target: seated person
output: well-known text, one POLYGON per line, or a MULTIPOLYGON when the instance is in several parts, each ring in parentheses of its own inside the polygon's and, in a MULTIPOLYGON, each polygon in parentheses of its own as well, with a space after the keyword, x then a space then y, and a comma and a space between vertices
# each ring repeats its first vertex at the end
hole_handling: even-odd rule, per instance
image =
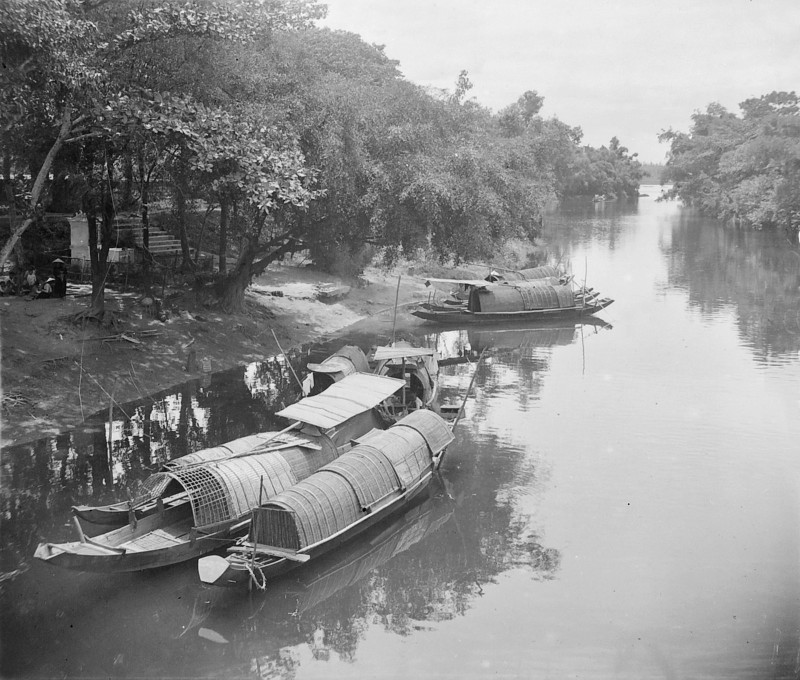
POLYGON ((9 275, 2 275, 0 278, 0 295, 4 296, 7 295, 13 295, 15 291, 14 290, 14 283, 9 275))
POLYGON ((56 280, 51 277, 45 281, 40 290, 35 295, 35 299, 48 299, 53 297, 53 285, 56 280))
POLYGON ((24 275, 22 286, 23 292, 33 292, 36 287, 37 287, 38 279, 35 268, 30 267, 26 271, 24 275))

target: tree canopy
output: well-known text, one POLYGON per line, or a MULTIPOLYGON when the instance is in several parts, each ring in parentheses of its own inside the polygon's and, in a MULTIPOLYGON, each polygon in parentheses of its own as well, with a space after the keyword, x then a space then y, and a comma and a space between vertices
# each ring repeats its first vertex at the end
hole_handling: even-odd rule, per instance
POLYGON ((674 183, 668 196, 677 197, 706 213, 725 220, 735 220, 758 227, 777 227, 792 230, 800 230, 800 101, 794 92, 773 92, 757 98, 747 99, 739 105, 740 111, 738 115, 717 104, 710 104, 705 111, 693 114, 690 132, 664 131, 659 138, 671 144, 667 167, 668 178, 674 183))
POLYGON ((487 257, 511 237, 534 238, 546 202, 569 194, 611 192, 636 195, 638 163, 614 137, 608 149, 580 148, 581 129, 540 115, 544 97, 530 89, 497 115, 468 97, 472 85, 466 70, 457 75, 452 92, 429 91, 404 79, 396 62, 355 34, 315 27, 327 8, 316 0, 232 0, 228 2, 153 0, 6 0, 0 7, 0 45, 3 61, 1 106, 5 177, 21 213, 0 255, 3 262, 41 207, 54 206, 65 192, 90 223, 94 313, 101 312, 111 225, 122 210, 140 213, 144 243, 157 198, 182 242, 182 269, 194 269, 203 239, 193 233, 192 216, 201 210, 214 215, 212 229, 221 285, 217 287, 224 308, 239 307, 250 279, 286 251, 307 251, 320 266, 332 268, 347 260, 355 271, 376 251, 388 262, 423 249, 445 261, 487 257), (11 169, 30 172, 30 183, 13 177, 11 169), (236 265, 228 272, 227 259, 235 257, 236 265))

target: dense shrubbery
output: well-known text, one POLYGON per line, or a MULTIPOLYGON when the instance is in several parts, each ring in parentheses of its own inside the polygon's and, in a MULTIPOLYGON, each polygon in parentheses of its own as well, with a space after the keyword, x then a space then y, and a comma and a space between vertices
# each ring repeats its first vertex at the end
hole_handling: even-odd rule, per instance
POLYGON ((601 147, 597 149, 590 147, 584 147, 577 153, 572 169, 572 176, 569 180, 566 190, 567 195, 599 195, 621 197, 634 197, 638 195, 639 187, 643 174, 642 167, 635 153, 629 154, 627 148, 621 145, 615 136, 611 141, 609 147, 601 147))
POLYGON ((800 101, 794 92, 773 92, 758 98, 748 99, 740 104, 740 115, 732 113, 718 104, 710 104, 704 112, 697 112, 692 117, 693 125, 688 133, 669 130, 660 136, 671 144, 667 168, 668 178, 674 185, 669 195, 697 207, 705 213, 726 220, 735 220, 758 227, 777 227, 795 231, 800 230, 800 101))

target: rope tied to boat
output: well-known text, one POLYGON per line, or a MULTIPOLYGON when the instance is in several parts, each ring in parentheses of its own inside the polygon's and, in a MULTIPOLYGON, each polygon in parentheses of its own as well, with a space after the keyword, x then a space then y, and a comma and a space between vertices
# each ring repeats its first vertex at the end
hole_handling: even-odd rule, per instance
POLYGON ((266 590, 266 578, 261 567, 248 561, 245 564, 251 578, 251 582, 257 589, 262 591, 266 590))

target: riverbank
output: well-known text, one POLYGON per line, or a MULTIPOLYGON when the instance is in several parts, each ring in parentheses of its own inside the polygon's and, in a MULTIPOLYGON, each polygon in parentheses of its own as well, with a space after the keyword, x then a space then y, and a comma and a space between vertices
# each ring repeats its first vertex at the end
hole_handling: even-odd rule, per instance
POLYGON ((2 351, 2 404, 0 447, 8 447, 75 427, 86 418, 114 403, 122 404, 202 375, 273 356, 280 351, 277 342, 284 351, 335 333, 364 319, 393 313, 400 278, 399 302, 423 301, 428 294, 422 280, 403 271, 367 270, 360 286, 352 286, 345 296, 328 302, 317 299, 318 290, 327 284, 348 285, 346 281, 308 268, 280 264, 272 266, 248 289, 246 311, 232 316, 201 305, 189 289, 165 290, 168 319, 158 320, 138 292, 107 291, 107 306, 118 320, 118 326, 107 328, 92 323, 84 328, 72 322, 75 315, 87 306, 86 290, 72 286, 66 299, 30 300, 19 297, 0 297, 0 347, 2 351))

